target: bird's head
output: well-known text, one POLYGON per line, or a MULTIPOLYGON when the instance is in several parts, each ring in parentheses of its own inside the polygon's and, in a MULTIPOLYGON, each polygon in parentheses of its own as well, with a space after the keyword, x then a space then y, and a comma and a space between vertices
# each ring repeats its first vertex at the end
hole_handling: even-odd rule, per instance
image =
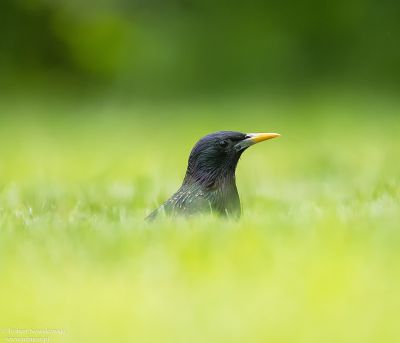
POLYGON ((236 167, 240 157, 244 150, 253 145, 260 142, 280 136, 276 133, 244 133, 232 131, 220 131, 205 136, 198 141, 192 150, 189 157, 188 166, 184 182, 186 184, 195 182, 207 187, 212 187, 221 182, 234 178, 236 167))

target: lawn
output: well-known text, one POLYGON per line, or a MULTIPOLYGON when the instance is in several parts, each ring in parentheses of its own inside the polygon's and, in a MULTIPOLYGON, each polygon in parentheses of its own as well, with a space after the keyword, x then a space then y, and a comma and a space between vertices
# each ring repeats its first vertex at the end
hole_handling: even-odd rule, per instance
POLYGON ((104 98, 93 101, 74 101, 51 97, 45 101, 2 99, 0 110, 0 341, 21 341, 25 338, 54 342, 200 342, 339 343, 399 342, 400 280, 400 139, 400 102, 390 97, 357 94, 337 96, 321 93, 295 97, 283 96, 235 96, 223 98, 193 98, 186 101, 150 102, 122 101, 104 98), (201 135, 221 129, 229 129, 247 132, 269 131, 282 133, 282 137, 254 146, 244 154, 238 166, 237 180, 243 208, 242 220, 235 221, 206 216, 188 219, 166 219, 147 224, 142 219, 179 187, 191 147, 201 135), (30 330, 57 329, 61 332, 24 332, 30 330))

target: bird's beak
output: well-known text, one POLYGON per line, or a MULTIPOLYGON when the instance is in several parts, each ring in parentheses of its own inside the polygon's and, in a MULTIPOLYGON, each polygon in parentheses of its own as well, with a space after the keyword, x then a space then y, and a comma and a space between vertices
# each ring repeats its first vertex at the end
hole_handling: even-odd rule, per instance
POLYGON ((235 150, 240 151, 250 146, 263 141, 278 137, 281 135, 277 133, 247 133, 245 139, 241 141, 235 145, 235 150))

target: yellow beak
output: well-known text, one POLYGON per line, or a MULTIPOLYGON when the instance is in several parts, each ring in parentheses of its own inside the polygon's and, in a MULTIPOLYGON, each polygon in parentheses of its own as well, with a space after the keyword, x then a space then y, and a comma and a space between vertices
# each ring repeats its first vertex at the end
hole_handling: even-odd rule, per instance
POLYGON ((281 136, 277 133, 247 133, 245 139, 244 139, 236 144, 235 147, 236 151, 241 151, 249 147, 250 146, 263 141, 281 136))
POLYGON ((248 134, 247 135, 248 139, 255 143, 253 144, 257 143, 274 138, 278 137, 281 135, 277 133, 250 133, 248 134))

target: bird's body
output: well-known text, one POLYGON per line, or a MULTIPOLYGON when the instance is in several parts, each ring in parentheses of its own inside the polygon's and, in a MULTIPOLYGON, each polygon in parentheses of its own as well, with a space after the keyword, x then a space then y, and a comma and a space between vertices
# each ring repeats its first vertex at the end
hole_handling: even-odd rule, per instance
POLYGON ((159 214, 163 212, 168 215, 192 215, 200 213, 213 213, 225 216, 235 217, 239 217, 241 213, 241 206, 235 180, 235 173, 236 167, 242 153, 247 147, 260 141, 279 136, 278 134, 245 134, 240 132, 230 131, 220 131, 206 136, 199 140, 191 152, 185 177, 183 182, 178 191, 174 194, 162 205, 148 216, 147 219, 152 220, 159 214))
POLYGON ((149 218, 154 217, 161 212, 165 212, 167 214, 178 214, 191 215, 209 212, 223 215, 236 217, 240 216, 241 209, 239 196, 234 179, 223 186, 216 187, 212 189, 195 184, 183 184, 176 193, 171 196, 163 205, 152 213, 149 218))

